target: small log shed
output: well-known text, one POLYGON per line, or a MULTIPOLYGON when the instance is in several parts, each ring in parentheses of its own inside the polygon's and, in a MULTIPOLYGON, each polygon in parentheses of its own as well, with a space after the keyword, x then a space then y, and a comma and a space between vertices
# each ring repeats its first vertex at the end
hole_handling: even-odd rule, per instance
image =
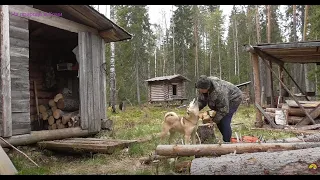
MULTIPOLYGON (((104 67, 105 65, 105 43, 128 40, 132 37, 129 33, 88 5, 0 5, 0 34, 1 62, 0 66, 1 70, 0 83, 0 136, 4 138, 13 145, 25 145, 35 143, 39 141, 46 140, 64 139, 64 138, 85 136, 97 133, 101 130, 101 120, 106 118, 106 84, 104 67), (33 82, 37 82, 39 103, 46 104, 56 93, 54 88, 45 87, 45 84, 49 84, 54 82, 47 83, 48 79, 53 77, 45 75, 47 71, 54 69, 56 81, 61 81, 62 86, 72 87, 72 91, 78 94, 80 101, 79 109, 81 120, 79 127, 53 130, 47 130, 35 131, 31 130, 32 121, 31 117, 35 112, 35 95, 33 87, 33 82), (57 72, 57 65, 60 63, 71 63, 76 65, 76 71, 64 72, 66 71, 57 72), (78 46, 78 54, 72 51, 78 46), (71 81, 62 81, 67 79, 71 79, 71 81)), ((7 145, 0 141, 0 143, 4 147, 7 145)))
POLYGON ((184 76, 183 76, 179 74, 175 74, 177 75, 166 76, 156 77, 146 80, 145 80, 148 84, 148 100, 150 103, 159 102, 165 102, 167 103, 171 101, 180 101, 182 105, 184 100, 186 100, 185 82, 189 81, 190 83, 190 80, 184 76))
MULTIPOLYGON (((284 66, 285 63, 298 63, 302 64, 309 63, 315 63, 318 65, 320 62, 320 53, 319 49, 320 45, 320 41, 305 41, 303 42, 280 43, 274 44, 259 44, 255 46, 249 45, 244 45, 246 51, 251 53, 251 60, 253 67, 254 94, 255 98, 256 112, 256 118, 255 127, 262 127, 263 123, 262 117, 262 113, 261 96, 260 82, 259 71, 259 58, 261 58, 263 64, 267 66, 271 73, 270 80, 274 77, 278 79, 280 84, 279 87, 281 87, 279 92, 280 96, 283 92, 289 93, 291 97, 305 113, 307 118, 314 124, 315 124, 313 119, 310 115, 299 102, 295 96, 290 90, 284 83, 284 71, 288 76, 298 88, 305 98, 309 101, 307 94, 299 86, 294 80, 288 71, 284 66), (271 67, 274 62, 279 68, 279 72, 275 72, 271 67)), ((273 92, 273 86, 271 86, 271 92, 273 92)), ((317 106, 318 110, 320 110, 317 106)), ((270 98, 273 99, 273 97, 270 98)))

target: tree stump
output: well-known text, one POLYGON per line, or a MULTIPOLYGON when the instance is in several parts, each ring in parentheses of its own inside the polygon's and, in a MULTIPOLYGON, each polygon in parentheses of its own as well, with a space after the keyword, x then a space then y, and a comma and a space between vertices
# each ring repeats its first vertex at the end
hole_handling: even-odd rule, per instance
POLYGON ((216 138, 214 131, 215 128, 214 127, 212 124, 202 124, 198 126, 197 132, 201 141, 201 144, 211 144, 215 142, 216 138))

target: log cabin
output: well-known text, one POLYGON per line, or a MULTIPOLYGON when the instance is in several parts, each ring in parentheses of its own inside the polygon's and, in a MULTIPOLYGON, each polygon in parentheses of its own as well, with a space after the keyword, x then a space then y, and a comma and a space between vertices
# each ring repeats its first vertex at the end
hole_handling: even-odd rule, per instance
POLYGON ((164 102, 168 103, 174 101, 180 101, 182 105, 184 100, 188 99, 186 97, 185 84, 188 80, 190 83, 190 80, 184 76, 183 76, 179 74, 175 74, 177 75, 166 76, 156 77, 149 79, 145 80, 148 84, 148 99, 149 103, 160 102, 164 102))
POLYGON ((132 36, 122 28, 88 5, 0 5, 0 44, 1 50, 0 103, 0 136, 15 145, 24 145, 34 143, 43 140, 51 140, 91 135, 101 131, 101 120, 106 118, 106 106, 105 47, 106 43, 130 40, 132 36), (37 128, 33 126, 39 123, 39 106, 48 104, 57 94, 62 93, 64 89, 68 90, 70 96, 78 100, 78 106, 80 122, 78 127, 66 128, 51 130, 47 128, 37 128))

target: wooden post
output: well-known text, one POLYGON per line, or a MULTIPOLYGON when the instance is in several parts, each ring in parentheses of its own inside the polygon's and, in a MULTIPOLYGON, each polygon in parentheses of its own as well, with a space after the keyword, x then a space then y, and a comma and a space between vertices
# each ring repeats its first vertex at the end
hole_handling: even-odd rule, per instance
MULTIPOLYGON (((251 53, 252 55, 251 61, 253 66, 253 74, 254 84, 254 88, 255 94, 254 92, 255 98, 255 104, 257 104, 261 106, 261 95, 260 86, 259 69, 259 62, 258 55, 255 53, 251 53)), ((262 115, 258 108, 256 108, 256 116, 255 127, 262 127, 263 123, 262 119, 262 115)))
POLYGON ((12 136, 12 120, 11 97, 11 86, 10 63, 10 48, 9 25, 9 9, 8 5, 0 5, 0 52, 1 58, 0 56, 1 65, 0 63, 1 71, 1 82, 0 86, 1 90, 0 98, 1 106, 0 104, 1 112, 2 130, 0 135, 4 137, 8 137, 12 136))
MULTIPOLYGON (((279 94, 278 98, 279 98, 281 99, 277 101, 280 103, 284 102, 283 101, 283 99, 284 91, 285 91, 281 83, 279 81, 279 94)), ((284 82, 284 78, 283 75, 284 77, 283 70, 284 72, 283 65, 280 65, 278 66, 279 70, 279 76, 281 81, 284 82)))

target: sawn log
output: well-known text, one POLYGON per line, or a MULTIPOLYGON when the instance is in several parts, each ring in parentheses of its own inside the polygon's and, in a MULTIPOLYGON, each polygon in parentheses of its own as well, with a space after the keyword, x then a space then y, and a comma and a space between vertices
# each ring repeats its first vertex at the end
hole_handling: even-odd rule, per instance
POLYGON ((193 155, 200 156, 219 156, 231 153, 238 153, 236 154, 249 153, 258 152, 275 151, 290 150, 310 148, 316 147, 320 147, 320 142, 310 142, 306 143, 246 143, 224 144, 218 144, 184 145, 158 145, 156 148, 156 154, 164 156, 195 156, 193 155))
POLYGON ((197 158, 192 160, 190 171, 190 175, 269 175, 288 175, 311 174, 320 174, 320 169, 309 169, 310 164, 314 163, 319 165, 320 159, 320 147, 316 148, 312 148, 296 150, 285 151, 275 152, 262 152, 242 154, 228 155, 212 158, 197 158))
POLYGON ((65 97, 63 98, 58 100, 58 102, 56 104, 58 109, 61 109, 63 111, 68 111, 70 112, 79 110, 80 101, 78 99, 70 97, 65 97))

